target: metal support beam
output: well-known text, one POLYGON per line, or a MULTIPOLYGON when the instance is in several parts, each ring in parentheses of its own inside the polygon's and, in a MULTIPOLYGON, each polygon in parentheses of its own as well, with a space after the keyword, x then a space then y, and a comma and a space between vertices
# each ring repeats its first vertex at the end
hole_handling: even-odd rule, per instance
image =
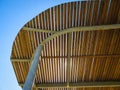
POLYGON ((31 90, 32 88, 33 83, 35 75, 37 68, 39 60, 39 56, 40 57, 43 45, 39 45, 37 49, 36 48, 36 52, 35 55, 31 64, 31 66, 28 73, 26 80, 24 85, 23 90, 31 90))
MULTIPOLYGON (((67 83, 49 83, 45 84, 39 83, 41 84, 36 84, 37 89, 38 88, 78 88, 89 87, 120 87, 120 81, 108 81, 110 82, 106 81, 102 82, 103 81, 99 82, 82 82, 76 83, 72 82, 72 84, 70 81, 69 86, 69 87, 67 85, 67 83)), ((23 83, 19 83, 21 87, 22 85, 23 87, 23 83)))

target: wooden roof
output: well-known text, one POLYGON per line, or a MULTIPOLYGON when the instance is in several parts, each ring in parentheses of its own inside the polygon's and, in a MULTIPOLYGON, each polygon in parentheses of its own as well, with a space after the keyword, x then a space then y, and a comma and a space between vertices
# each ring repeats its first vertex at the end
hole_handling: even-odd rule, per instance
MULTIPOLYGON (((83 31, 85 30, 63 34, 54 38, 54 39, 50 40, 44 45, 42 53, 36 74, 34 83, 33 90, 37 90, 36 86, 47 84, 63 84, 69 81, 70 83, 91 82, 116 82, 120 82, 120 28, 113 28, 106 30, 102 27, 101 30, 91 30, 83 31)), ((42 43, 44 40, 58 31, 62 31, 66 29, 72 28, 73 30, 77 27, 85 27, 109 25, 116 25, 116 24, 120 27, 120 0, 95 0, 91 1, 81 1, 65 3, 48 9, 35 17, 23 26, 16 37, 14 41, 11 56, 11 60, 16 76, 18 83, 22 86, 24 83, 29 70, 30 65, 33 57, 34 57, 34 53, 38 45, 42 43)), ((119 90, 120 88, 119 86, 113 87, 77 87, 72 88, 72 87, 68 89, 72 90, 77 89, 81 90, 85 89, 86 90, 119 90)), ((48 88, 44 88, 41 90, 55 90, 53 89, 64 90, 68 87, 48 88)))

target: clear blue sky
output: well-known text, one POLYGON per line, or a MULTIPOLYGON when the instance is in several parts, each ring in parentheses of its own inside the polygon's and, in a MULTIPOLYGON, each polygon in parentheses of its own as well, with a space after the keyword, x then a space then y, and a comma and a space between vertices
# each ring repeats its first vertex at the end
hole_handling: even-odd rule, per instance
POLYGON ((70 1, 74 1, 72 0, 0 0, 0 90, 23 90, 19 86, 16 79, 15 73, 14 73, 12 65, 10 61, 10 56, 12 48, 12 45, 15 38, 20 29, 26 23, 34 17, 43 11, 49 8, 62 3, 70 1))

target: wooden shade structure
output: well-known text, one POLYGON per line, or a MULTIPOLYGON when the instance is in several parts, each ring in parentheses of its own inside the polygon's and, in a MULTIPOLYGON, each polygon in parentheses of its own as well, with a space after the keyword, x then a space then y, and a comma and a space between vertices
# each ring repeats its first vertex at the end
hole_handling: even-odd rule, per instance
POLYGON ((65 3, 51 8, 41 13, 35 17, 23 26, 16 37, 13 46, 11 56, 11 60, 19 85, 23 87, 30 68, 31 67, 31 63, 35 55, 35 51, 40 44, 44 46, 43 47, 35 75, 34 82, 34 86, 33 84, 32 90, 63 90, 68 89, 72 90, 76 89, 81 90, 120 90, 120 0, 94 0, 92 1, 81 1, 65 3))

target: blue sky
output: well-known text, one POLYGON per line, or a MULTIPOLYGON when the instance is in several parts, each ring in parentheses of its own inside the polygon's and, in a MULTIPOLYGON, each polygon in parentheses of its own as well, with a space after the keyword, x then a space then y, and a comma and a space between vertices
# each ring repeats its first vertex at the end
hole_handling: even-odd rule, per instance
POLYGON ((12 65, 10 61, 10 56, 12 48, 12 45, 15 38, 20 29, 26 23, 34 17, 43 11, 47 9, 56 5, 70 1, 74 1, 72 0, 0 0, 0 90, 23 90, 19 86, 16 79, 15 73, 14 73, 12 65))

